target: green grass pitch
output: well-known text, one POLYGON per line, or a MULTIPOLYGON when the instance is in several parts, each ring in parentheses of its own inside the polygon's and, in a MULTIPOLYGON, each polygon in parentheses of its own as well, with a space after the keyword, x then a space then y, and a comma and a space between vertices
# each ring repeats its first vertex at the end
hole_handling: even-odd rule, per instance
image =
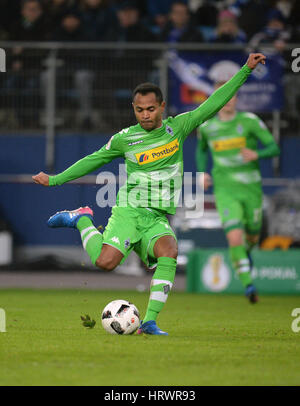
POLYGON ((0 333, 0 385, 16 386, 42 385, 111 386, 169 386, 234 385, 283 386, 300 384, 300 334, 292 331, 292 310, 300 306, 300 296, 263 296, 258 304, 250 305, 243 296, 236 295, 204 295, 172 292, 165 307, 158 320, 158 325, 170 333, 168 337, 139 335, 125 336, 110 335, 103 330, 100 319, 101 311, 108 302, 115 299, 126 299, 134 303, 144 315, 149 294, 133 291, 55 290, 35 290, 9 289, 0 291, 0 307, 6 311, 6 333, 0 333), (94 329, 86 329, 81 325, 80 315, 88 314, 98 322, 94 329))

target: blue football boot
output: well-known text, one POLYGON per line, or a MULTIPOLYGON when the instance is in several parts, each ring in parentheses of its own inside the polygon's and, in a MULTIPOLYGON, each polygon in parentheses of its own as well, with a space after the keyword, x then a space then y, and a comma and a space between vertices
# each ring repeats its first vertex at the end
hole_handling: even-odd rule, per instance
POLYGON ((167 335, 169 334, 163 331, 157 326, 155 321, 154 320, 150 320, 150 321, 143 323, 142 320, 139 329, 137 330, 137 334, 141 334, 143 333, 151 335, 167 335))
POLYGON ((250 284, 246 287, 245 296, 249 299, 250 303, 252 303, 253 304, 258 302, 258 298, 257 291, 254 285, 250 284))
POLYGON ((48 226, 53 228, 62 227, 76 228, 77 223, 79 219, 83 216, 87 216, 88 217, 92 220, 93 216, 93 211, 87 206, 85 207, 81 207, 77 209, 72 211, 68 210, 58 212, 52 216, 51 216, 47 222, 48 226))

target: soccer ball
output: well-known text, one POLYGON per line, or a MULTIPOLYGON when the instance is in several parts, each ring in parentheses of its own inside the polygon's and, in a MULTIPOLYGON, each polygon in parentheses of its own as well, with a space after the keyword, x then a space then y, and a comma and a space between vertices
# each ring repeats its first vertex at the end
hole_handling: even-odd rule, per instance
POLYGON ((115 300, 107 304, 102 313, 102 324, 105 330, 111 334, 115 334, 124 335, 132 334, 138 329, 140 322, 139 312, 135 305, 125 300, 115 300))

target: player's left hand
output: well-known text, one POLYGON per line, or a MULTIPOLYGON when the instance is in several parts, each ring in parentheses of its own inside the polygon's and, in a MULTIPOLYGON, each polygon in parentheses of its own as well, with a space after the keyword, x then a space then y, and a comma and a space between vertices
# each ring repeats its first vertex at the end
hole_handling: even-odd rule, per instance
POLYGON ((244 162, 249 162, 254 161, 258 159, 258 155, 256 151, 247 148, 243 148, 242 147, 241 152, 244 162))
POLYGON ((256 66, 260 63, 264 65, 265 65, 266 57, 266 56, 261 53, 251 53, 248 58, 247 62, 246 63, 249 68, 253 70, 256 66))

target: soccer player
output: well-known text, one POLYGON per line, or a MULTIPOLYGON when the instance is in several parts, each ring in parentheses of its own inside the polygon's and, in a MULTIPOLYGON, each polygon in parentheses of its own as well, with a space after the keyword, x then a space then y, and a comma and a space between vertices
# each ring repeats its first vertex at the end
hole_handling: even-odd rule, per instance
POLYGON ((122 130, 116 134, 99 150, 83 158, 58 175, 50 176, 42 172, 32 177, 34 182, 46 186, 60 185, 92 172, 118 157, 124 158, 128 177, 126 184, 120 188, 115 206, 102 235, 93 224, 93 212, 88 206, 77 210, 58 212, 48 220, 49 227, 69 227, 77 229, 81 235, 83 246, 89 255, 93 264, 102 269, 110 271, 126 259, 130 251, 134 250, 148 267, 156 268, 152 279, 147 310, 138 332, 156 335, 168 335, 157 327, 156 320, 166 301, 174 281, 176 268, 177 250, 176 237, 168 222, 166 215, 176 213, 176 200, 174 196, 181 187, 183 168, 183 142, 190 133, 205 121, 214 116, 234 95, 258 63, 265 63, 265 55, 260 54, 250 54, 246 63, 237 74, 210 96, 207 100, 195 110, 162 120, 165 104, 160 88, 152 84, 146 83, 139 85, 133 92, 133 108, 138 124, 122 130), (174 185, 180 178, 180 186, 174 185))
MULTIPOLYGON (((259 166, 259 159, 272 157, 279 154, 279 149, 267 127, 259 117, 252 113, 236 111, 237 94, 219 111, 216 116, 207 121, 198 128, 198 141, 196 153, 197 171, 204 172, 204 187, 205 191, 213 183, 216 206, 221 219, 228 243, 231 263, 237 273, 242 284, 245 289, 245 294, 251 303, 256 303, 258 299, 257 292, 251 277, 252 259, 249 252, 258 241, 262 223, 262 214, 263 196, 259 166), (212 177, 206 172, 208 149, 211 153, 213 162, 212 177), (264 149, 257 149, 258 140, 263 144, 264 149)), ((216 83, 216 89, 223 84, 216 83)))

